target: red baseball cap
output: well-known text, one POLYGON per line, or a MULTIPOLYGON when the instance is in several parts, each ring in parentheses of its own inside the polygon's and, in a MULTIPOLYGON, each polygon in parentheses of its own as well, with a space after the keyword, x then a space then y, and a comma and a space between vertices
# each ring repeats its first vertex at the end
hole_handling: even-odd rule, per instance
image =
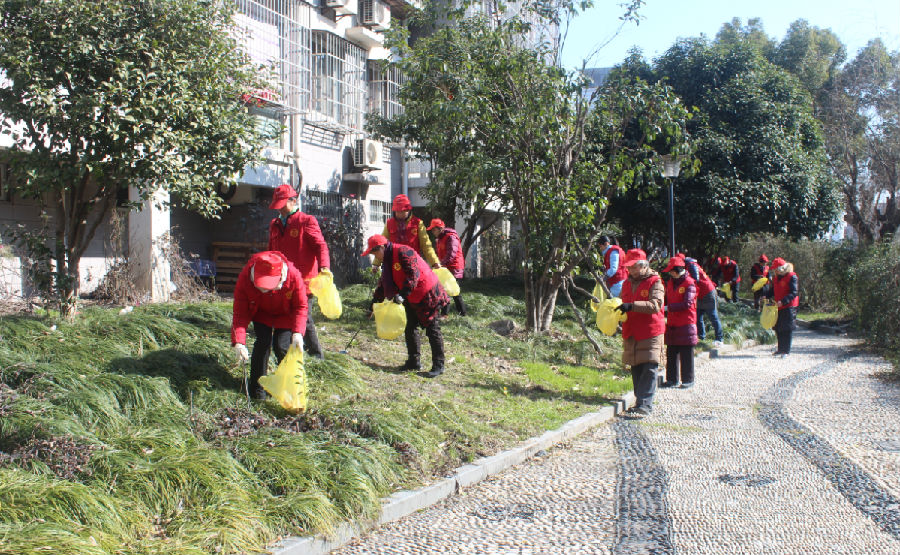
POLYGON ((295 198, 299 195, 289 184, 282 184, 275 189, 272 201, 269 206, 270 209, 280 210, 286 203, 288 199, 295 198))
POLYGON ((646 254, 643 250, 639 249, 631 249, 626 252, 623 267, 630 267, 635 263, 642 260, 647 260, 646 254))
POLYGON ((759 257, 759 261, 766 263, 768 263, 769 259, 768 258, 765 254, 763 254, 759 257))
POLYGON ((444 221, 438 218, 433 218, 435 219, 432 219, 430 224, 427 228, 427 230, 430 230, 437 227, 442 227, 440 228, 446 227, 444 221))
POLYGON ((678 257, 671 257, 668 264, 662 272, 668 272, 672 270, 677 267, 685 268, 685 262, 684 258, 678 257))
POLYGON ((262 289, 275 289, 281 281, 283 268, 283 260, 278 254, 272 251, 260 253, 253 266, 253 281, 255 286, 262 289))
POLYGON ((404 211, 412 210, 412 206, 410 201, 408 197, 403 194, 399 194, 393 199, 392 210, 393 212, 404 211))
POLYGON ((374 248, 387 244, 388 240, 384 236, 379 234, 376 234, 369 237, 368 242, 368 248, 360 255, 365 256, 369 255, 374 248))
POLYGON ((780 267, 785 265, 787 263, 783 258, 779 257, 777 257, 772 261, 771 266, 774 269, 780 268, 780 267))

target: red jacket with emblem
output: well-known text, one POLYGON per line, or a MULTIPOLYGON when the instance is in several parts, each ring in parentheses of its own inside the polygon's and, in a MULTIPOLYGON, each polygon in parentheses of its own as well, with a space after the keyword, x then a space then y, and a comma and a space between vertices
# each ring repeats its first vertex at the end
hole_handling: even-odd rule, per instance
POLYGON ((405 245, 411 248, 433 266, 441 263, 435 251, 423 222, 416 216, 410 215, 402 228, 399 221, 394 216, 387 220, 384 230, 382 234, 391 242, 396 245, 405 245))
MULTIPOLYGON (((638 341, 665 334, 665 318, 662 309, 651 314, 637 312, 633 310, 627 313, 627 319, 622 324, 622 334, 624 338, 632 337, 638 341)), ((629 303, 648 300, 651 286, 661 278, 654 274, 639 282, 636 287, 632 288, 632 281, 628 280, 623 284, 621 296, 623 303, 629 303)))
POLYGON ((281 252, 293 264, 307 283, 312 278, 318 275, 318 270, 323 267, 330 268, 330 258, 329 251, 316 218, 298 210, 286 218, 286 225, 282 224, 281 218, 276 217, 270 222, 268 250, 281 252))
POLYGON ((232 343, 246 344, 247 328, 251 322, 257 322, 278 329, 289 329, 295 333, 305 333, 308 308, 306 286, 299 271, 279 252, 288 269, 286 279, 281 289, 264 293, 255 287, 250 277, 251 269, 262 253, 253 255, 240 273, 234 293, 231 339, 232 343))
POLYGON ((456 231, 451 228, 444 228, 443 232, 438 237, 436 243, 436 249, 441 265, 450 270, 454 277, 458 279, 463 278, 464 274, 465 262, 462 251, 459 237, 456 231))
POLYGON ((666 332, 666 345, 697 345, 696 310, 697 287, 693 279, 686 272, 682 277, 670 279, 666 285, 666 301, 667 309, 666 332))
POLYGON ((799 307, 799 302, 798 281, 797 274, 792 271, 781 276, 775 275, 773 278, 773 285, 774 301, 783 303, 779 310, 792 307, 799 307))
POLYGON ((392 298, 397 292, 414 304, 418 303, 440 282, 425 260, 420 256, 407 246, 403 245, 392 244, 391 261, 385 256, 382 271, 382 284, 385 298, 392 298), (390 266, 390 278, 388 278, 387 267, 388 262, 390 266), (406 249, 405 256, 400 255, 406 249))
POLYGON ((604 254, 604 266, 609 271, 611 262, 610 259, 613 252, 618 252, 618 266, 616 272, 610 277, 606 277, 606 282, 609 287, 623 281, 627 278, 627 269, 624 267, 625 253, 622 248, 616 245, 610 245, 604 254))

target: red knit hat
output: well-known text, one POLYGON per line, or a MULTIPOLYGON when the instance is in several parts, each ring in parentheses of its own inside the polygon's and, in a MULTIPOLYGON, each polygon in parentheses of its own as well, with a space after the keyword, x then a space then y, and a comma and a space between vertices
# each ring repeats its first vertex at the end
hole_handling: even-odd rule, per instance
POLYGON ((384 236, 379 234, 376 234, 369 237, 368 242, 368 248, 363 252, 361 256, 366 256, 370 254, 373 249, 379 246, 387 244, 388 240, 384 236))
POLYGON ((410 201, 408 197, 403 194, 399 194, 393 199, 392 210, 394 212, 403 211, 407 211, 412 210, 412 206, 410 201))
POLYGON ((624 267, 630 267, 635 263, 642 260, 647 261, 647 255, 643 250, 634 248, 636 249, 631 249, 626 252, 625 257, 623 264, 624 267))
POLYGON ((443 228, 446 227, 444 221, 438 218, 433 218, 435 219, 432 219, 430 224, 427 228, 427 230, 430 230, 439 227, 443 228))
POLYGON ((282 275, 283 260, 276 252, 270 251, 261 253, 253 265, 253 282, 256 287, 269 290, 276 288, 281 281, 282 275))
POLYGON ((272 201, 269 206, 270 209, 279 210, 284 207, 288 199, 294 198, 298 196, 297 192, 288 184, 282 184, 275 189, 272 201))

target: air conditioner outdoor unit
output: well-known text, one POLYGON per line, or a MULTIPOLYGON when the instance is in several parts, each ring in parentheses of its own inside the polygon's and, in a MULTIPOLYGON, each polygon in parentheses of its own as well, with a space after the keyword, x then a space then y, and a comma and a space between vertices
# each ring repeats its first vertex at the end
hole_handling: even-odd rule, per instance
POLYGON ((341 15, 349 15, 357 13, 357 0, 325 0, 325 4, 326 6, 335 10, 336 14, 341 15))
POLYGON ((358 168, 371 169, 380 169, 382 160, 382 143, 369 139, 357 139, 355 143, 354 154, 354 165, 358 168))
POLYGON ((390 10, 388 6, 377 0, 359 0, 360 4, 359 17, 362 24, 371 27, 376 30, 382 31, 387 30, 390 26, 390 10))

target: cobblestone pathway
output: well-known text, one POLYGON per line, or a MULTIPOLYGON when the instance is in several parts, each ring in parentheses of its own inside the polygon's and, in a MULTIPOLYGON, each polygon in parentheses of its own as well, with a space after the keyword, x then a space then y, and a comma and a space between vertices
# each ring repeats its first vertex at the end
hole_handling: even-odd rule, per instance
POLYGON ((773 358, 769 345, 745 350, 698 364, 697 385, 690 390, 661 390, 653 416, 638 420, 621 418, 460 493, 438 505, 380 529, 334 553, 403 553, 567 554, 572 553, 653 554, 900 554, 900 388, 877 378, 890 370, 887 362, 856 350, 852 340, 798 331, 791 357, 773 358))

